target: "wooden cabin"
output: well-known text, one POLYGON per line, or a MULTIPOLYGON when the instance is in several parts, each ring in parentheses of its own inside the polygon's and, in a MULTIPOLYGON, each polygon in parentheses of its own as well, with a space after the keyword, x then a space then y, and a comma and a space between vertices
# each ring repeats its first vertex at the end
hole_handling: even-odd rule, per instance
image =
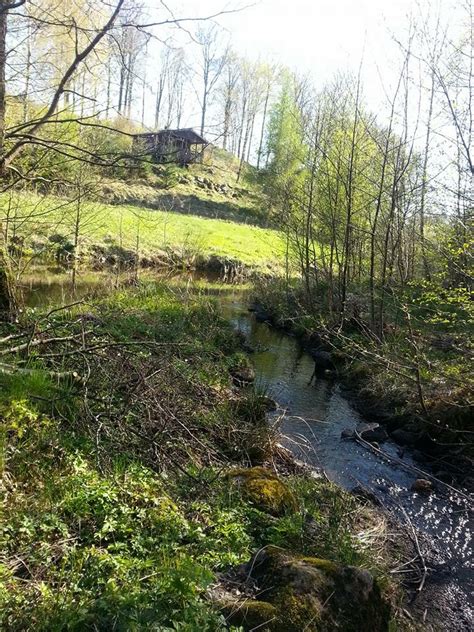
POLYGON ((135 154, 147 155, 151 154, 155 162, 163 164, 172 163, 176 163, 182 166, 186 166, 192 163, 201 161, 204 150, 208 143, 203 137, 198 134, 191 128, 175 129, 176 130, 166 129, 155 132, 147 132, 134 135, 133 144, 133 150, 135 154))

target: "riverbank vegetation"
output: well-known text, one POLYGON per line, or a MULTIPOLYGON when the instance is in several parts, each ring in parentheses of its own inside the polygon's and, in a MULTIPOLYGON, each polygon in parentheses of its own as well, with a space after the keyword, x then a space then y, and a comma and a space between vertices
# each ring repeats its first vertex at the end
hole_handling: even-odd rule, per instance
MULTIPOLYGON (((409 515, 405 516, 416 553, 406 552, 396 524, 364 488, 349 494, 300 464, 280 445, 278 426, 269 424, 266 413, 275 403, 255 381, 246 346, 211 297, 226 283, 251 282, 258 317, 298 335, 316 358, 323 352, 333 375, 350 384, 359 406, 384 423, 395 441, 416 451, 441 481, 469 485, 472 468, 472 232, 473 206, 472 9, 465 2, 459 8, 461 34, 449 39, 429 10, 397 44, 399 69, 384 90, 385 101, 377 111, 364 96, 363 74, 342 73, 323 86, 287 68, 242 58, 231 49, 214 20, 178 15, 164 3, 148 8, 128 0, 63 2, 4 0, 0 2, 0 443, 2 510, 0 528, 0 628, 7 630, 137 630, 310 632, 416 630, 398 576, 414 576, 418 595, 430 573, 409 515), (140 268, 153 270, 204 270, 221 278, 219 287, 153 279, 140 268), (199 138, 204 150, 193 157, 186 143, 161 151, 142 142, 145 131, 158 143, 158 132, 172 130, 199 138), (41 292, 53 265, 69 278, 70 292, 28 302, 28 279, 41 292), (91 274, 108 280, 83 293, 80 282, 91 274), (182 126, 195 118, 199 109, 200 135, 182 126)), ((423 479, 418 490, 433 491, 423 479)))
POLYGON ((472 381, 469 366, 472 362, 473 197, 472 126, 472 12, 466 7, 460 41, 441 44, 427 22, 400 44, 400 71, 388 97, 385 116, 371 112, 366 105, 361 77, 339 77, 321 89, 303 89, 297 77, 289 73, 283 76, 278 99, 270 111, 268 135, 269 163, 265 174, 266 188, 274 204, 274 220, 286 235, 288 268, 285 282, 259 285, 255 297, 275 321, 305 335, 315 349, 335 350, 344 360, 353 385, 357 378, 365 400, 374 405, 369 412, 391 416, 392 430, 398 430, 440 463, 450 447, 454 449, 449 459, 463 476, 472 467, 472 381), (448 138, 452 151, 444 150, 448 138), (443 131, 434 131, 435 120, 443 131), (415 99, 419 108, 409 106, 415 99))
MULTIPOLYGON (((276 449, 274 431, 265 423, 263 396, 234 387, 232 376, 246 365, 236 336, 207 294, 151 283, 138 289, 119 290, 107 299, 28 317, 2 341, 2 356, 13 371, 1 375, 3 497, 0 626, 5 630, 157 629, 207 630, 240 629, 249 612, 246 579, 226 574, 271 544, 298 553, 311 563, 311 556, 329 559, 328 569, 362 564, 377 575, 387 601, 394 598, 394 583, 388 581, 384 521, 370 509, 324 480, 305 475, 276 449)), ((274 606, 265 600, 247 617, 273 629, 283 629, 274 606)), ((340 607, 349 610, 356 599, 358 609, 378 607, 378 587, 365 605, 354 584, 354 593, 338 597, 340 607)), ((318 619, 331 621, 332 610, 324 605, 326 590, 320 587, 318 619)), ((386 629, 388 613, 382 608, 377 615, 383 618, 376 629, 386 629)), ((301 605, 305 618, 316 605, 316 599, 301 605)), ((298 611, 297 594, 293 606, 298 611)))

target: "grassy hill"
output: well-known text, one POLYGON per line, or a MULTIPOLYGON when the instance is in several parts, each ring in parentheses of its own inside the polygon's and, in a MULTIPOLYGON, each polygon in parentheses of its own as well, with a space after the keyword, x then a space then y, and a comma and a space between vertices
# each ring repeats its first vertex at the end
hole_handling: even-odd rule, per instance
POLYGON ((264 226, 268 226, 268 205, 264 202, 262 191, 254 176, 253 168, 249 165, 245 166, 240 178, 238 178, 239 162, 235 156, 217 147, 207 151, 203 164, 193 164, 186 168, 180 168, 174 165, 154 166, 147 172, 145 177, 122 180, 105 180, 100 184, 99 193, 104 202, 115 204, 130 204, 162 210, 164 209, 182 213, 214 218, 221 218, 264 226))
POLYGON ((78 213, 79 217, 79 252, 84 261, 113 263, 117 261, 128 263, 136 260, 137 252, 142 265, 203 265, 216 259, 227 260, 265 272, 276 272, 283 260, 284 244, 280 233, 274 229, 263 227, 266 205, 260 188, 247 179, 247 188, 236 184, 238 162, 226 152, 215 150, 205 164, 193 165, 188 169, 180 169, 174 166, 158 167, 145 179, 102 181, 94 189, 93 195, 79 205, 72 195, 67 199, 49 194, 42 196, 32 192, 14 193, 12 198, 0 200, 4 216, 9 215, 17 242, 15 248, 22 257, 51 257, 66 258, 71 256, 78 213))

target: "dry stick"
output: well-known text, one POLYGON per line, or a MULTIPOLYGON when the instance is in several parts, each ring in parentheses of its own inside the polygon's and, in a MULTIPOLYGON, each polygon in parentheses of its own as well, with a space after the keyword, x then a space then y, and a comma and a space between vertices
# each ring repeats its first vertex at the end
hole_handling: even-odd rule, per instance
MULTIPOLYGON (((38 371, 37 369, 22 368, 15 365, 9 365, 4 363, 0 363, 0 373, 9 374, 35 375, 38 371)), ((70 378, 74 379, 76 381, 82 381, 81 376, 77 372, 73 371, 59 372, 51 371, 47 371, 46 374, 53 378, 61 379, 70 378)))
MULTIPOLYGON (((388 572, 392 573, 405 572, 405 571, 401 570, 405 567, 411 564, 415 561, 416 561, 417 557, 415 555, 415 557, 405 562, 396 568, 388 572)), ((410 573, 412 570, 413 569, 409 569, 410 573)))
POLYGON ((422 565, 422 578, 417 590, 419 592, 421 592, 424 586, 426 579, 428 571, 424 557, 421 551, 417 534, 412 522, 409 517, 407 513, 403 507, 399 506, 412 532, 413 540, 417 553, 419 559, 422 565))
POLYGON ((32 330, 27 343, 26 350, 26 355, 29 356, 30 352, 30 347, 33 341, 37 331, 37 323, 34 323, 32 330))
POLYGON ((415 352, 415 362, 414 369, 418 394, 420 405, 424 414, 427 415, 427 411, 425 403, 421 379, 420 364, 420 352, 417 344, 415 338, 411 322, 411 316, 406 305, 403 310, 406 316, 409 333, 409 340, 415 352))
POLYGON ((80 304, 85 304, 85 300, 79 300, 72 303, 55 308, 50 310, 47 314, 43 316, 40 320, 44 320, 48 319, 51 315, 57 312, 69 309, 80 304))
POLYGON ((363 439, 356 429, 354 432, 356 442, 357 442, 364 447, 368 448, 389 461, 392 461, 411 471, 424 476, 425 478, 430 479, 438 484, 443 486, 467 500, 469 502, 473 501, 469 495, 468 495, 430 474, 415 466, 411 465, 396 457, 391 456, 387 452, 376 447, 369 442, 363 439))
POLYGON ((64 342, 73 341, 77 339, 80 335, 79 334, 74 336, 69 336, 35 340, 24 343, 8 349, 0 350, 0 356, 3 356, 21 351, 25 349, 51 343, 60 342, 64 342))
POLYGON ((23 333, 13 334, 12 334, 0 339, 0 344, 2 344, 14 339, 16 339, 24 337, 29 334, 26 332, 21 332, 23 333))
POLYGON ((266 626, 274 621, 276 617, 274 615, 272 618, 260 624, 255 627, 251 628, 250 632, 255 632, 260 629, 264 626, 266 626))
MULTIPOLYGON (((62 357, 67 355, 71 355, 92 352, 98 350, 117 347, 142 346, 148 347, 150 346, 154 347, 171 346, 179 346, 184 343, 175 343, 171 342, 167 343, 162 343, 150 341, 124 341, 122 342, 109 342, 96 344, 90 347, 68 350, 69 351, 45 354, 41 354, 42 359, 43 358, 62 357)), ((81 334, 77 336, 83 336, 81 334)), ((2 355, 1 351, 0 355, 2 355)))
MULTIPOLYGON (((36 321, 31 331, 28 329, 26 329, 20 333, 14 334, 9 335, 1 339, 0 340, 0 344, 3 344, 12 340, 28 337, 30 337, 33 330, 34 333, 34 329, 39 321, 36 321)), ((50 324, 46 328, 36 332, 36 336, 42 336, 53 329, 55 328, 55 324, 50 324)), ((81 320, 77 320, 76 321, 72 321, 68 324, 73 325, 81 320)), ((6 350, 8 354, 11 350, 6 350)))

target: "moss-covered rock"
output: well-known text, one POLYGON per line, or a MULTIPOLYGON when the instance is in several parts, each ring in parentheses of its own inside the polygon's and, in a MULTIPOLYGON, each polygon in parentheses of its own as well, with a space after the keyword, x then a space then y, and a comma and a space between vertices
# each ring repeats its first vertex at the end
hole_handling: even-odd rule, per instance
POLYGON ((284 482, 270 470, 263 467, 258 466, 246 469, 240 468, 232 471, 228 476, 238 484, 245 495, 257 508, 277 517, 297 510, 297 503, 294 495, 284 482))
POLYGON ((234 626, 242 627, 246 630, 252 630, 257 628, 263 632, 272 630, 278 618, 278 612, 277 608, 268 602, 255 600, 248 600, 242 603, 236 602, 230 602, 221 607, 222 611, 225 616, 228 623, 234 626))
MULTIPOLYGON (((271 605, 273 610, 263 608, 262 612, 273 613, 273 618, 266 620, 266 628, 272 632, 298 632, 303 629, 309 632, 331 632, 336 629, 346 632, 360 632, 363 628, 375 632, 386 632, 388 628, 390 611, 382 597, 377 582, 367 570, 351 567, 343 567, 328 560, 310 557, 297 556, 276 547, 266 547, 255 555, 247 566, 247 572, 258 587, 258 593, 262 601, 271 605)), ((238 621, 246 630, 252 629, 243 618, 238 621)), ((252 606, 254 612, 259 612, 259 606, 254 602, 252 606)))
POLYGON ((237 366, 231 368, 230 371, 233 381, 236 386, 241 387, 246 386, 254 382, 255 378, 255 372, 253 368, 250 364, 248 360, 244 361, 246 362, 242 362, 237 366))

